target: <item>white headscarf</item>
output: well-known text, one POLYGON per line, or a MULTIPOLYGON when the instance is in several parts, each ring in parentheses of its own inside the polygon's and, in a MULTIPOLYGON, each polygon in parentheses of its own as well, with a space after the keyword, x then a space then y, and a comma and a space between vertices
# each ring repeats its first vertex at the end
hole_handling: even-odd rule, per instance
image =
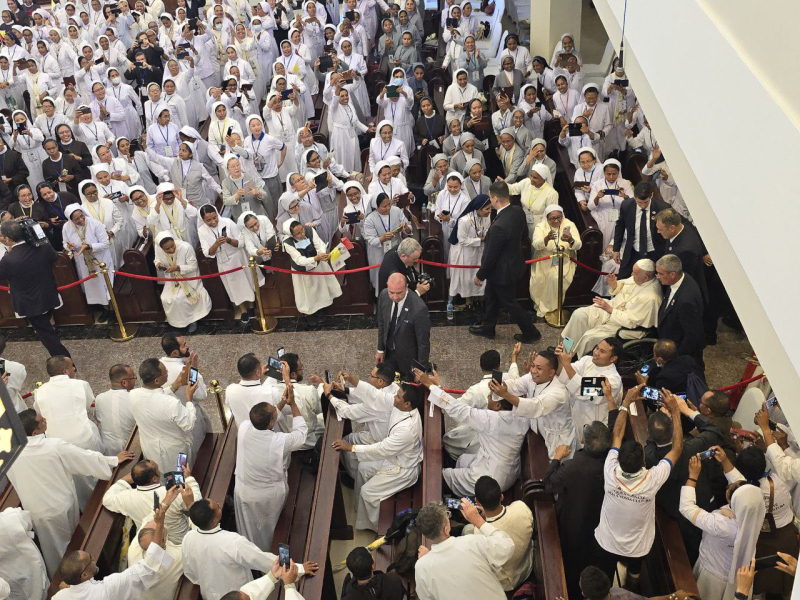
POLYGON ((738 569, 749 564, 755 555, 757 542, 766 512, 763 495, 759 486, 744 484, 733 493, 731 499, 731 506, 738 528, 734 543, 733 558, 729 572, 725 598, 733 597, 736 585, 736 574, 738 569))
POLYGON ((533 164, 531 167, 531 172, 535 172, 541 176, 544 179, 545 183, 552 185, 552 174, 549 168, 545 164, 539 163, 541 164, 533 164))

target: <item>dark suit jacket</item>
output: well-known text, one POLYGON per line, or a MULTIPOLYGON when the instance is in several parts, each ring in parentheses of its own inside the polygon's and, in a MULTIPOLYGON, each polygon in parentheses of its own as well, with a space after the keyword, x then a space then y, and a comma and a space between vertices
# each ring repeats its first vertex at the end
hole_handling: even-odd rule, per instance
MULTIPOLYGON (((27 183, 27 179, 29 175, 29 171, 22 158, 21 154, 14 150, 7 148, 6 152, 0 155, 0 174, 11 179, 11 181, 7 186, 11 192, 19 185, 27 183)), ((5 195, 0 195, 0 209, 7 210, 10 204, 13 200, 9 194, 7 204, 5 195)))
POLYGON ((418 279, 418 274, 412 267, 408 267, 402 262, 395 248, 385 254, 379 270, 378 295, 387 287, 388 278, 393 274, 398 272, 404 274, 410 291, 415 291, 418 279))
POLYGON ((191 6, 189 6, 187 1, 186 10, 186 15, 187 19, 197 18, 199 16, 200 10, 205 7, 205 0, 191 0, 191 6))
POLYGON ((683 273, 684 280, 671 302, 667 303, 668 291, 665 297, 658 314, 658 338, 663 339, 671 339, 676 343, 679 355, 689 355, 702 362, 702 352, 705 346, 703 323, 703 301, 701 292, 695 280, 689 274, 683 273))
POLYGON ((496 285, 513 285, 524 275, 525 267, 522 251, 523 239, 528 239, 528 230, 524 211, 521 206, 513 205, 508 205, 499 212, 489 228, 485 240, 480 269, 477 273, 477 277, 482 281, 488 281, 496 285))
POLYGON ((696 229, 691 224, 684 224, 683 231, 672 241, 666 240, 665 254, 674 254, 680 258, 684 272, 689 274, 694 278, 700 289, 705 304, 708 302, 708 292, 705 277, 705 265, 702 258, 706 253, 703 243, 696 229))
POLYGON ((73 138, 73 140, 68 148, 62 144, 59 139, 58 145, 62 153, 67 154, 73 154, 81 158, 80 164, 81 170, 81 175, 80 180, 92 178, 89 167, 93 166, 93 159, 91 153, 85 143, 82 142, 73 138))
MULTIPOLYGON (((620 206, 619 218, 616 222, 613 249, 616 253, 621 251, 623 239, 626 231, 628 235, 626 240, 620 269, 625 269, 631 260, 634 247, 636 222, 638 207, 634 198, 627 198, 620 206)), ((655 252, 660 256, 664 254, 665 242, 664 238, 657 232, 656 227, 655 215, 662 210, 670 208, 670 204, 652 197, 649 209, 649 217, 650 233, 655 252)))
POLYGON ((49 243, 36 247, 25 242, 13 247, 0 261, 0 280, 8 281, 10 287, 13 307, 16 313, 23 316, 35 316, 44 314, 57 307, 60 303, 52 267, 58 258, 58 254, 49 243))
POLYGON ((652 366, 648 381, 648 385, 660 389, 665 388, 674 393, 685 393, 687 388, 687 379, 689 374, 694 372, 700 376, 702 376, 697 364, 693 357, 687 355, 683 356, 679 356, 662 367, 652 366))
POLYGON ((42 161, 42 167, 44 179, 55 186, 56 191, 58 191, 58 178, 62 175, 62 171, 66 170, 68 175, 75 177, 70 181, 66 183, 67 189, 73 195, 78 196, 78 183, 84 179, 82 165, 69 154, 61 153, 62 160, 58 162, 54 162, 48 157, 42 161))
POLYGON ((398 316, 394 334, 394 348, 387 348, 387 339, 393 304, 388 294, 388 290, 383 290, 379 296, 377 311, 378 327, 378 350, 385 352, 385 360, 394 360, 394 365, 398 371, 405 374, 410 373, 412 366, 410 360, 414 359, 426 366, 429 360, 430 350, 430 335, 431 325, 429 312, 424 302, 413 290, 409 289, 402 309, 398 316))

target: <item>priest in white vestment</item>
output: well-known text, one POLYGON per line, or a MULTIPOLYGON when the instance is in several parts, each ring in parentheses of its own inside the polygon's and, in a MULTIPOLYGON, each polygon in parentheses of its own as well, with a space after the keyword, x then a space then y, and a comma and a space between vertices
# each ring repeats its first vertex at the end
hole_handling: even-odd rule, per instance
MULTIPOLYGON (((225 391, 225 400, 237 425, 241 424, 248 420, 250 409, 257 404, 264 402, 277 406, 281 402, 282 390, 277 389, 271 382, 265 380, 264 370, 261 361, 252 353, 248 353, 239 358, 237 362, 237 370, 241 378, 240 382, 229 384, 225 391)), ((276 430, 281 431, 278 427, 280 416, 275 424, 276 430)))
MULTIPOLYGON (((168 538, 165 544, 165 553, 174 560, 169 567, 159 570, 157 582, 139 596, 137 600, 173 600, 177 589, 183 576, 182 548, 181 544, 175 544, 168 538)), ((130 543, 127 556, 129 568, 144 560, 146 553, 153 541, 155 525, 150 519, 138 530, 137 535, 130 543)))
MULTIPOLYGON (((4 358, 5 366, 5 371, 8 375, 6 386, 15 408, 18 413, 26 409, 27 405, 22 397, 24 384, 27 377, 27 371, 25 366, 21 363, 4 358)), ((5 336, 0 333, 0 357, 5 352, 7 340, 5 336)))
POLYGON ((8 583, 10 588, 8 597, 12 600, 45 600, 49 582, 43 557, 33 540, 34 535, 33 522, 29 511, 18 508, 8 508, 0 513, 0 571, 0 577, 8 583))
POLYGON ((105 451, 109 453, 116 453, 122 451, 125 447, 136 423, 130 408, 130 391, 135 387, 136 377, 130 365, 116 364, 111 367, 109 374, 111 389, 98 395, 95 400, 95 418, 98 423, 105 451))
POLYGON ((531 429, 541 434, 545 441, 550 459, 554 456, 555 450, 560 444, 570 447, 570 459, 577 447, 577 440, 566 388, 557 378, 558 359, 553 352, 545 350, 533 355, 529 360, 527 372, 518 379, 504 379, 502 386, 490 381, 489 387, 495 394, 515 405, 512 414, 531 419, 531 429))
POLYGON ((358 471, 355 483, 355 489, 358 499, 356 528, 377 531, 380 505, 381 501, 404 489, 413 486, 418 479, 423 455, 422 426, 420 414, 418 409, 422 401, 422 396, 418 388, 405 383, 398 391, 394 399, 394 405, 389 420, 389 429, 387 437, 373 444, 361 445, 339 440, 333 442, 334 449, 345 452, 353 452, 358 460, 358 471))
MULTIPOLYGON (((573 354, 581 356, 591 351, 595 344, 606 337, 615 336, 620 329, 650 328, 656 326, 658 313, 663 300, 662 289, 655 277, 655 265, 651 259, 641 259, 634 264, 632 277, 618 281, 615 274, 606 277, 612 297, 610 302, 598 297, 594 299, 593 306, 579 308, 573 312, 568 323, 562 333, 562 337, 569 337, 575 344, 573 354)), ((625 339, 636 339, 644 336, 644 332, 625 331, 620 335, 625 339)))
POLYGON ((267 402, 258 403, 249 411, 249 419, 238 425, 234 499, 237 530, 262 550, 267 551, 271 549, 274 531, 283 508, 288 490, 287 472, 292 452, 301 448, 305 441, 308 431, 307 425, 295 403, 292 388, 288 386, 285 392, 285 400, 292 412, 292 429, 290 433, 274 432, 273 427, 279 415, 278 409, 267 402))
MULTIPOLYGON (((187 327, 190 334, 197 330, 197 321, 208 315, 212 308, 212 301, 201 280, 187 281, 165 282, 160 296, 168 323, 175 328, 187 327)), ((195 251, 189 243, 176 239, 170 231, 162 231, 155 237, 155 265, 160 277, 180 279, 198 276, 200 274, 195 251)))
POLYGON ((19 415, 29 441, 7 473, 8 477, 20 499, 21 503, 30 514, 49 576, 54 576, 80 517, 78 498, 73 479, 76 474, 107 480, 111 477, 113 468, 122 461, 131 459, 132 455, 124 451, 115 456, 104 456, 98 452, 82 449, 61 439, 45 435, 48 425, 46 420, 32 409, 28 409, 19 415))
POLYGON ((189 464, 193 464, 197 449, 194 445, 192 434, 198 417, 193 398, 197 383, 186 388, 184 400, 178 399, 174 394, 186 381, 188 369, 167 388, 167 369, 158 359, 153 358, 144 360, 139 369, 139 376, 142 380, 143 387, 134 389, 130 395, 131 409, 138 427, 141 446, 144 457, 157 462, 160 472, 167 472, 175 469, 178 453, 187 453, 189 464))
MULTIPOLYGON (((296 353, 287 352, 279 359, 288 366, 288 374, 284 367, 283 381, 277 381, 271 377, 267 377, 266 384, 271 386, 283 397, 286 385, 287 376, 293 390, 295 402, 308 427, 308 432, 305 442, 300 449, 305 450, 314 448, 318 440, 324 433, 325 426, 320 397, 317 387, 303 383, 304 368, 302 362, 296 353)), ((292 416, 291 409, 282 402, 281 407, 283 416, 278 424, 280 431, 287 433, 292 432, 292 416)))
MULTIPOLYGON (((62 439, 81 448, 103 453, 104 448, 97 425, 88 417, 95 398, 89 383, 76 378, 77 369, 70 357, 54 356, 47 359, 47 369, 50 380, 34 391, 34 408, 47 420, 49 437, 62 439)), ((77 476, 75 482, 80 507, 82 511, 96 486, 97 479, 93 477, 77 476)))
POLYGON ((279 581, 284 582, 283 593, 284 600, 304 600, 295 587, 295 583, 299 576, 298 572, 299 568, 292 560, 289 568, 280 566, 277 560, 273 563, 272 569, 268 574, 261 577, 242 586, 239 590, 241 595, 236 597, 236 600, 266 600, 271 596, 279 581))

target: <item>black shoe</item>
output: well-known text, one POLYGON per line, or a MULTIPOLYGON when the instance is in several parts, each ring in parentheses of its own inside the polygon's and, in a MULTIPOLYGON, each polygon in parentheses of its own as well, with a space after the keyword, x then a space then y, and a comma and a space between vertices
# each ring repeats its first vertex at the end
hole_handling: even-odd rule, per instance
POLYGON ((246 324, 250 321, 251 317, 249 310, 247 311, 242 311, 241 318, 241 322, 246 324))
POLYGON ((527 337, 520 333, 518 334, 514 334, 514 340, 521 342, 524 344, 528 344, 533 343, 541 339, 541 333, 537 332, 539 331, 535 329, 533 334, 527 337))
POLYGON ((348 474, 346 470, 342 470, 339 474, 341 484, 353 490, 355 485, 355 480, 348 474))
POLYGON ((110 316, 111 314, 109 310, 103 307, 97 316, 97 324, 105 324, 109 322, 110 316))
POLYGON ((469 327, 469 333, 477 336, 484 337, 488 339, 494 339, 495 335, 495 332, 486 330, 480 325, 474 325, 469 327))

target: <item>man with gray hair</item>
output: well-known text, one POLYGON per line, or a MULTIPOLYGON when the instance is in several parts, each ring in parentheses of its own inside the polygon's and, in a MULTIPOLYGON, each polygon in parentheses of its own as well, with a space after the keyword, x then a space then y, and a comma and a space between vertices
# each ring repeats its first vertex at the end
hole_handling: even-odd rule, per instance
MULTIPOLYGON (((562 337, 571 339, 575 345, 571 352, 576 356, 581 357, 592 350, 602 339, 616 335, 621 328, 630 329, 656 327, 657 317, 662 301, 662 293, 655 276, 655 265, 651 259, 640 259, 634 265, 631 277, 618 281, 616 275, 610 274, 606 278, 612 298, 610 302, 600 297, 595 297, 592 306, 579 308, 574 312, 562 333, 562 337)), ((636 339, 644 336, 644 332, 626 331, 621 334, 622 339, 636 339)))
POLYGON ((663 286, 668 288, 665 292, 666 297, 661 306, 658 315, 658 338, 663 339, 670 339, 676 342, 679 356, 688 355, 694 358, 701 370, 704 370, 703 351, 705 345, 703 323, 703 298, 699 286, 689 274, 683 272, 681 260, 675 255, 669 254, 659 259, 656 265, 656 276, 663 286))
POLYGON ((419 600, 505 600, 506 595, 496 575, 514 553, 515 547, 513 540, 507 533, 496 528, 482 517, 473 503, 466 499, 461 500, 461 511, 464 517, 475 529, 475 535, 450 537, 451 528, 448 511, 441 503, 430 503, 423 507, 417 515, 416 523, 422 533, 432 544, 430 550, 423 546, 419 547, 419 558, 415 567, 416 592, 419 600))
POLYGON ((420 283, 419 274, 413 267, 418 263, 422 250, 420 243, 415 238, 406 238, 400 242, 397 248, 386 253, 379 269, 377 295, 387 287, 388 278, 394 273, 402 273, 406 279, 409 289, 415 290, 420 297, 430 289, 430 282, 420 283))

